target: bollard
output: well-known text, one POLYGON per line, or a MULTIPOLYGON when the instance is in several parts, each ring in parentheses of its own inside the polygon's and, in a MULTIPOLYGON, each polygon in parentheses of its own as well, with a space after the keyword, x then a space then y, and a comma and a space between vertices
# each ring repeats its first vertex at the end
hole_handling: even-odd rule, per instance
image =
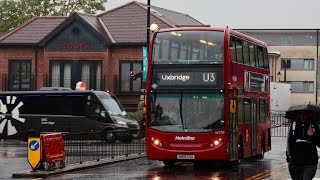
POLYGON ((41 142, 40 138, 29 138, 28 141, 28 162, 34 171, 38 170, 42 168, 41 153, 42 153, 41 142))

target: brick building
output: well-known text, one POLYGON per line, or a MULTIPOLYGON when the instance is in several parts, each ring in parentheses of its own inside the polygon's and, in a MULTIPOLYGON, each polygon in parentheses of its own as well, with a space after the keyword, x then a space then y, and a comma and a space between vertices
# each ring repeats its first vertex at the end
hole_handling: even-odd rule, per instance
MULTIPOLYGON (((146 46, 147 10, 147 5, 134 1, 98 15, 91 15, 79 13, 74 13, 67 17, 35 17, 12 30, 5 33, 0 36, 0 90, 5 91, 20 90, 37 90, 42 87, 46 86, 63 87, 69 87, 74 89, 77 81, 84 81, 87 85, 87 89, 104 90, 108 90, 114 93, 128 109, 135 108, 139 100, 141 88, 143 88, 143 84, 140 79, 133 81, 129 78, 130 70, 142 69, 142 52, 143 46, 146 46)), ((188 15, 153 6, 151 8, 151 23, 158 24, 160 28, 164 28, 184 26, 203 26, 203 24, 188 15)))

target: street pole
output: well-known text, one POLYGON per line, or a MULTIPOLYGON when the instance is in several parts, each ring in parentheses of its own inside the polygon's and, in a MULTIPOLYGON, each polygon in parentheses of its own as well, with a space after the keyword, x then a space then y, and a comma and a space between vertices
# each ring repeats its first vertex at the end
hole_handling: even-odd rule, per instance
POLYGON ((317 36, 316 47, 317 45, 316 49, 317 48, 316 54, 317 58, 316 56, 317 61, 316 74, 316 82, 315 80, 316 86, 315 84, 316 90, 316 99, 315 97, 316 101, 316 105, 318 105, 318 86, 319 86, 318 82, 319 78, 318 80, 319 76, 318 78, 319 74, 318 76, 319 70, 318 72, 319 64, 319 31, 317 28, 317 34, 316 38, 317 36))
POLYGON ((147 46, 147 53, 149 53, 149 42, 150 28, 150 0, 148 0, 147 13, 147 44, 146 42, 147 46))
MULTIPOLYGON (((148 0, 147 5, 147 40, 146 44, 147 46, 147 59, 149 59, 149 43, 150 39, 149 41, 150 37, 149 39, 150 33, 150 0, 148 0)), ((146 96, 146 87, 143 88, 145 88, 144 93, 144 102, 145 104, 146 96)), ((144 103, 144 107, 146 106, 144 103)))
POLYGON ((284 82, 286 82, 286 75, 287 63, 287 59, 285 59, 284 62, 285 62, 284 73, 284 82))

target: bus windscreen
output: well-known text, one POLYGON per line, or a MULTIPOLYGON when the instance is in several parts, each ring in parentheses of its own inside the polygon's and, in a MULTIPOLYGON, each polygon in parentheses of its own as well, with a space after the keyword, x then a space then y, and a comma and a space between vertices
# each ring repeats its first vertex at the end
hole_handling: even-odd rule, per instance
POLYGON ((152 99, 151 104, 151 119, 149 123, 149 127, 153 129, 165 132, 208 132, 219 129, 224 128, 225 124, 224 117, 224 94, 185 94, 181 93, 177 94, 158 94, 150 94, 152 99))

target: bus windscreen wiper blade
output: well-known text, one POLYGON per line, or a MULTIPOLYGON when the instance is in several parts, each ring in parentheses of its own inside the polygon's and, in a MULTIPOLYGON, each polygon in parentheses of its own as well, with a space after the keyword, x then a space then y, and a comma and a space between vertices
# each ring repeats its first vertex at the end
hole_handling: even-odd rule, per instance
POLYGON ((181 122, 183 130, 185 129, 184 124, 183 117, 182 102, 183 95, 183 91, 181 89, 180 94, 179 102, 180 116, 181 122))

